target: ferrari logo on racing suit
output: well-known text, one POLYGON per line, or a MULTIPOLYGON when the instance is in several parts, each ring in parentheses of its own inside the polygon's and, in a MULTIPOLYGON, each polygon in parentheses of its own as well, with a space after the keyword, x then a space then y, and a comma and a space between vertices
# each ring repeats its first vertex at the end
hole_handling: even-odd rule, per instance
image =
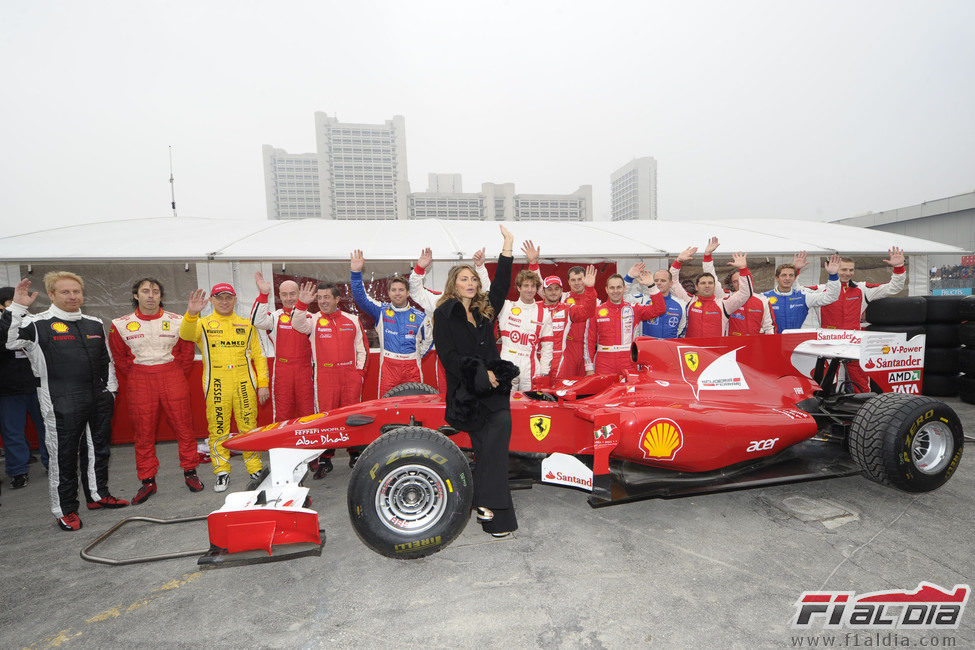
POLYGON ((698 354, 693 352, 688 352, 683 355, 685 363, 689 369, 693 372, 698 368, 699 360, 698 354))
POLYGON ((661 418, 650 423, 644 431, 640 439, 640 448, 646 459, 655 460, 664 460, 669 461, 675 458, 677 452, 682 447, 683 439, 682 431, 677 423, 671 420, 661 418))
POLYGON ((550 416, 542 415, 533 415, 530 419, 531 432, 538 441, 542 441, 549 433, 551 426, 551 420, 550 416))
POLYGON ((141 325, 137 322, 131 322, 126 325, 126 329, 130 331, 134 332, 140 329, 141 325))
POLYGON ((416 321, 416 315, 413 313, 412 312, 409 316, 409 322, 411 322, 412 323, 416 321))
POLYGON ((170 329, 170 322, 168 321, 163 321, 162 324, 162 330, 165 331, 169 331, 170 329))
POLYGON ((69 327, 65 323, 59 322, 54 322, 51 326, 54 331, 59 333, 63 333, 67 331, 69 327))

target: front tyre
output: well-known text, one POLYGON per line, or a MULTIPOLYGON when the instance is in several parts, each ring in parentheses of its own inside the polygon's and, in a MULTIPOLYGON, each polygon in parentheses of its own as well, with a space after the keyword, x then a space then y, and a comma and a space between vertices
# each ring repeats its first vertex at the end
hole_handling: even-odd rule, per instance
POLYGON ((963 450, 963 430, 958 417, 952 409, 939 400, 896 393, 885 393, 868 400, 854 418, 849 435, 850 454, 871 480, 893 486, 908 492, 924 492, 933 490, 944 484, 957 469, 963 450))
POLYGON ((423 427, 409 426, 395 429, 375 440, 365 449, 352 471, 347 494, 348 508, 353 527, 362 541, 373 550, 388 557, 406 559, 423 557, 441 550, 460 535, 470 518, 473 479, 466 458, 456 445, 440 433, 423 427))

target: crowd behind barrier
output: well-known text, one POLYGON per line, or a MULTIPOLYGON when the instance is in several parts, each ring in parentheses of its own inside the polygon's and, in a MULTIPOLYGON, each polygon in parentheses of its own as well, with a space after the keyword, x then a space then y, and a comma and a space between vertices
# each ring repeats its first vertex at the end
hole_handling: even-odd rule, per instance
MULTIPOLYGON (((42 287, 32 288, 30 279, 0 290, 0 420, 9 488, 20 489, 30 480, 30 441, 35 434, 50 487, 53 515, 62 530, 80 529, 78 482, 89 510, 128 506, 108 490, 108 463, 113 427, 130 431, 140 485, 131 502, 139 505, 156 493, 156 439, 176 439, 187 490, 228 489, 232 462, 223 444, 236 427, 242 430, 380 397, 399 384, 422 381, 441 391, 453 416, 472 406, 458 397, 459 361, 443 348, 455 339, 445 331, 447 322, 461 328, 464 316, 491 342, 492 354, 482 357, 483 379, 499 393, 551 388, 557 380, 637 369, 628 352, 635 336, 665 338, 770 334, 797 327, 860 328, 866 303, 902 291, 906 277, 903 253, 895 247, 883 261, 891 270, 888 280, 879 284, 854 282, 854 260, 834 255, 824 264, 825 284, 802 287, 797 280, 808 260, 803 252, 775 268, 770 289, 758 289, 743 252, 716 261, 717 238, 709 239, 700 258, 701 271, 688 275, 699 249, 690 246, 673 260, 669 269, 650 272, 641 263, 624 270, 611 265, 540 264, 541 247, 528 240, 522 246, 524 267, 512 267, 512 236, 502 225, 503 251, 494 263, 480 249, 470 263, 453 267, 444 288, 424 286, 434 256, 424 248, 412 270, 375 278, 362 251, 354 251, 341 283, 303 275, 254 276, 259 295, 246 316, 231 283, 189 290, 187 277, 131 277, 131 312, 113 318, 107 332, 101 320, 84 313, 84 279, 68 271, 49 271, 42 287), (185 314, 166 311, 165 304, 187 298, 185 314), (196 474, 201 461, 211 463, 212 480, 196 474), (50 307, 39 309, 38 294, 50 298, 50 307), (435 310, 445 319, 438 328, 435 310)), ((509 498, 499 492, 493 470, 478 479, 486 486, 477 514, 486 531, 498 536, 516 528, 509 498)), ((334 450, 324 450, 311 467, 315 479, 323 479, 333 467, 334 450)), ((932 268, 931 278, 970 278, 971 267, 932 268)), ((247 478, 259 479, 263 467, 258 454, 243 455, 247 478)), ((866 390, 864 378, 851 363, 853 389, 866 390)), ((510 427, 510 418, 491 416, 492 427, 510 427)), ((349 465, 354 465, 360 449, 349 449, 349 465)))

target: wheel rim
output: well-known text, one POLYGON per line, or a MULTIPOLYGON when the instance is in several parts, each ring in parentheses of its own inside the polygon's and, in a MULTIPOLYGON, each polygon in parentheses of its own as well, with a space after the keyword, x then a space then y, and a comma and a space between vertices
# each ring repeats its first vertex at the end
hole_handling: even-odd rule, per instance
POLYGON ((446 507, 446 486, 442 478, 428 467, 413 464, 400 467, 386 476, 376 494, 376 509, 380 519, 386 527, 395 532, 410 535, 424 532, 439 521, 446 507))
POLYGON ((925 474, 936 474, 945 468, 949 462, 953 451, 953 439, 951 431, 948 426, 940 422, 929 422, 919 429, 911 442, 910 453, 913 464, 919 471, 925 474))

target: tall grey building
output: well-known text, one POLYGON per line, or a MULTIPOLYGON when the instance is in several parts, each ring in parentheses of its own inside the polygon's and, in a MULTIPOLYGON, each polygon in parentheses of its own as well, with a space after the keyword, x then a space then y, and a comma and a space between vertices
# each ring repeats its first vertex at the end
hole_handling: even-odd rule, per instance
POLYGON ((479 193, 463 193, 460 174, 430 174, 427 191, 410 194, 410 219, 435 218, 457 220, 516 221, 540 220, 547 221, 592 221, 592 185, 583 185, 573 194, 515 194, 515 183, 483 183, 479 193))
POLYGON ((267 213, 269 219, 287 219, 322 218, 319 165, 320 159, 317 153, 290 154, 280 149, 265 144, 262 148, 265 182, 267 213))
POLYGON ((653 157, 641 157, 633 160, 611 174, 611 204, 613 221, 643 219, 657 219, 657 171, 656 162, 653 157))
POLYGON ((322 217, 328 219, 408 219, 408 181, 404 116, 395 116, 381 124, 342 123, 322 112, 315 112, 315 125, 318 153, 321 158, 322 217))
POLYGON ((343 123, 323 112, 315 112, 316 153, 292 154, 265 144, 263 150, 268 219, 310 218, 372 220, 409 219, 409 189, 406 158, 405 121, 401 115, 380 124, 343 123))

